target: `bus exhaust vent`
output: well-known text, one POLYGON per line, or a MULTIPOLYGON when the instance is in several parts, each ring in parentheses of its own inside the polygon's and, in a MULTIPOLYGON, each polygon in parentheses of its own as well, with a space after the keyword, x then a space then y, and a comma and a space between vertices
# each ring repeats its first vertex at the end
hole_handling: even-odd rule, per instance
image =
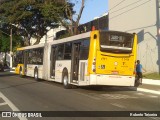
POLYGON ((80 80, 83 81, 84 81, 85 71, 85 62, 81 62, 80 69, 80 80))

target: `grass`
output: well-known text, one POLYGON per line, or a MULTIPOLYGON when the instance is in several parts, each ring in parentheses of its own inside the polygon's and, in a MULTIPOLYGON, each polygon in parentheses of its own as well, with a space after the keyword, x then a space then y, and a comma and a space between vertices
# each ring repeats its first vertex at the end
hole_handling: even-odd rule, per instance
POLYGON ((144 73, 143 78, 156 80, 160 80, 160 74, 156 73, 148 73, 150 74, 145 74, 144 73))

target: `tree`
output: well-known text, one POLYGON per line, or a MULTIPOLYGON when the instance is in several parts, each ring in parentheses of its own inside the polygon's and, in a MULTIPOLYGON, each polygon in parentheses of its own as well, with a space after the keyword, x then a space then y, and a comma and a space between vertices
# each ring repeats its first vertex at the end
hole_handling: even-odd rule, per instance
MULTIPOLYGON (((0 32, 0 52, 4 52, 5 53, 4 64, 6 63, 6 55, 8 51, 9 53, 10 49, 10 37, 8 33, 5 32, 7 31, 3 32, 2 31, 1 29, 0 32)), ((16 50, 17 47, 21 47, 22 45, 22 38, 19 36, 13 35, 13 42, 12 40, 13 51, 17 51, 16 50)))
MULTIPOLYGON (((85 1, 86 0, 81 0, 81 5, 78 15, 77 13, 77 17, 74 21, 73 15, 74 17, 75 12, 72 12, 72 7, 73 9, 74 4, 70 4, 70 1, 69 0, 65 0, 66 7, 65 8, 65 12, 67 16, 68 19, 70 20, 71 34, 74 35, 78 33, 78 29, 77 29, 79 25, 79 22, 81 18, 83 11, 83 10, 85 6, 84 7, 85 1)), ((78 2, 77 0, 76 3, 78 2)))
POLYGON ((0 11, 0 23, 4 23, 8 25, 8 29, 11 29, 16 28, 15 30, 17 35, 23 36, 25 44, 26 45, 30 45, 30 38, 34 36, 37 40, 35 44, 39 43, 41 38, 46 34, 49 29, 46 28, 48 28, 52 29, 62 25, 68 29, 71 35, 77 34, 77 28, 84 8, 84 4, 85 0, 81 0, 81 7, 78 15, 76 20, 72 19, 75 13, 76 12, 72 10, 75 4, 73 3, 69 0, 4 0, 1 2, 0 11))
POLYGON ((64 10, 62 9, 65 3, 64 0, 21 0, 22 1, 16 0, 8 0, 4 2, 3 2, 1 6, 0 7, 0 15, 2 16, 0 19, 1 22, 5 22, 11 26, 13 26, 13 25, 17 27, 17 34, 24 36, 25 42, 26 45, 30 45, 29 42, 30 38, 33 37, 37 38, 37 40, 35 44, 38 44, 40 41, 41 37, 42 37, 46 34, 48 30, 47 28, 55 28, 59 26, 60 24, 59 20, 60 21, 63 21, 63 19, 66 19, 64 14, 64 10))

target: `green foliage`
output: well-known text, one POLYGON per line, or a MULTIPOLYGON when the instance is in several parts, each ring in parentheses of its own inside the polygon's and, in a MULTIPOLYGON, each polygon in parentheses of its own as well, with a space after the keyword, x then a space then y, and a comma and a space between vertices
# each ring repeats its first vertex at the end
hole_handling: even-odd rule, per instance
MULTIPOLYGON (((51 28, 49 29, 55 28, 64 23, 66 23, 67 19, 65 11, 66 4, 65 0, 9 0, 2 2, 0 8, 0 23, 4 23, 8 24, 8 29, 11 27, 15 26, 17 27, 16 34, 18 34, 24 37, 28 42, 31 37, 36 37, 37 39, 37 43, 39 42, 40 38, 44 36, 47 33, 48 29, 46 28, 51 28)), ((72 8, 71 5, 70 8, 72 8)))
MULTIPOLYGON (((0 52, 9 52, 10 50, 10 36, 8 36, 0 32, 0 52)), ((20 36, 14 35, 12 39, 12 42, 13 52, 17 50, 16 49, 17 47, 21 47, 23 45, 22 38, 20 36)))
POLYGON ((158 73, 147 73, 149 74, 144 74, 143 77, 147 79, 160 80, 160 74, 158 73))
MULTIPOLYGON (((49 29, 53 29, 61 25, 67 28, 71 33, 72 36, 73 34, 73 27, 76 26, 75 29, 76 30, 79 23, 79 20, 81 16, 84 6, 84 4, 82 4, 81 11, 78 16, 78 18, 75 22, 73 19, 73 14, 74 16, 75 12, 73 9, 74 5, 70 0, 3 0, 3 2, 0 1, 0 27, 4 24, 8 26, 5 27, 9 30, 8 31, 12 28, 14 28, 14 34, 18 35, 23 36, 25 44, 30 46, 29 41, 31 37, 35 37, 37 40, 36 44, 38 44, 39 43, 41 38, 46 34, 49 29)), ((84 3, 84 0, 82 0, 82 3, 84 3)))
POLYGON ((4 35, 1 35, 0 42, 0 51, 3 52, 8 52, 9 51, 10 41, 9 37, 4 35))
POLYGON ((13 23, 15 24, 19 22, 20 20, 25 18, 26 17, 32 16, 30 15, 33 14, 29 11, 25 11, 24 9, 29 2, 26 2, 29 0, 9 0, 5 2, 0 6, 0 8, 1 14, 5 20, 6 23, 13 23))

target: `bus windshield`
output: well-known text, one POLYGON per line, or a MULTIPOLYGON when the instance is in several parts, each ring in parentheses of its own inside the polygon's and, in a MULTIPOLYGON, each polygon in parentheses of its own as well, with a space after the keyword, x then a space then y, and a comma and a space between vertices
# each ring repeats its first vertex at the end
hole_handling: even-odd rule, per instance
POLYGON ((13 62, 14 60, 13 65, 14 67, 18 65, 19 64, 23 64, 23 51, 17 51, 15 55, 13 57, 13 62))
POLYGON ((126 34, 119 32, 107 32, 101 31, 100 34, 100 50, 105 52, 118 53, 130 53, 132 52, 133 40, 134 35, 133 37, 133 35, 128 33, 129 34, 124 33, 126 34))

